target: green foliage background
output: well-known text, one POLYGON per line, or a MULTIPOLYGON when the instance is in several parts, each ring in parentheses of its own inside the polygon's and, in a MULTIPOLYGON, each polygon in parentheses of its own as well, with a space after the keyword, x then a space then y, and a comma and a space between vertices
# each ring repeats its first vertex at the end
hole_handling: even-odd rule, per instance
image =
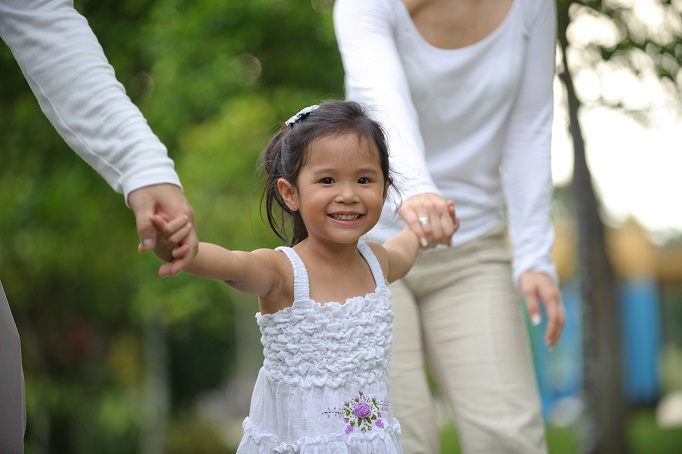
MULTIPOLYGON (((254 323, 255 299, 229 290, 226 286, 186 276, 162 280, 157 277, 158 260, 150 254, 139 256, 133 216, 121 198, 64 143, 42 113, 8 48, 2 45, 0 53, 0 275, 21 336, 27 399, 26 453, 232 453, 241 434, 240 421, 247 412, 252 383, 261 360, 258 330, 254 323), (234 410, 236 427, 226 415, 211 419, 197 409, 207 400, 234 410), (225 399, 216 394, 202 401, 202 395, 224 389, 225 399)), ((343 73, 332 29, 331 0, 75 0, 75 7, 87 18, 131 99, 139 106, 155 132, 168 147, 196 215, 196 226, 201 239, 244 250, 279 245, 277 238, 264 226, 259 213, 259 185, 255 175, 257 158, 275 127, 301 108, 328 98, 343 98, 343 73)), ((590 69, 601 60, 629 68, 635 75, 652 68, 668 90, 678 95, 682 42, 679 31, 670 26, 670 40, 642 32, 627 5, 598 1, 558 0, 560 29, 567 28, 574 15, 585 12, 610 19, 619 31, 617 44, 607 47, 592 45, 582 49, 584 64, 571 70, 590 69)), ((575 439, 549 429, 550 447, 575 451, 575 439)), ((444 452, 454 452, 455 436, 444 430, 444 452)), ((654 430, 641 440, 663 440, 666 434, 654 430)), ((659 1, 672 15, 676 14, 671 2, 659 1)), ((679 431, 669 444, 679 447, 679 431)))
MULTIPOLYGON (((137 239, 132 212, 125 207, 122 199, 62 141, 40 110, 7 46, 0 46, 0 149, 3 155, 0 170, 0 274, 22 339, 28 418, 25 452, 98 453, 141 452, 151 410, 145 408, 151 374, 149 356, 156 350, 150 336, 160 332, 164 341, 159 353, 167 353, 168 424, 164 443, 168 452, 181 452, 194 433, 194 452, 230 452, 214 432, 196 421, 192 405, 196 397, 239 374, 237 343, 239 318, 234 301, 247 315, 248 330, 255 332, 255 300, 229 291, 225 286, 186 276, 163 280, 157 277, 158 259, 136 253, 137 239)), ((259 185, 255 175, 257 158, 277 124, 305 106, 329 98, 343 98, 342 69, 331 25, 331 0, 281 0, 223 1, 216 0, 77 0, 74 6, 87 18, 131 99, 140 107, 155 132, 168 147, 196 215, 196 227, 201 239, 244 250, 279 244, 262 222, 259 211, 259 185)), ((252 364, 260 362, 258 349, 253 354, 252 364)))

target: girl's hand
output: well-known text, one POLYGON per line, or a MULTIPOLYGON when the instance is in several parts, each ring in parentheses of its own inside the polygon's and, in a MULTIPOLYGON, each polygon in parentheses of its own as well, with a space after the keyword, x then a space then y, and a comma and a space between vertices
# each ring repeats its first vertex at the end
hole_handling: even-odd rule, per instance
MULTIPOLYGON (((129 204, 134 212, 139 236, 141 241, 138 247, 139 253, 154 249, 157 235, 157 229, 150 220, 151 215, 159 215, 164 219, 175 219, 185 215, 191 224, 194 220, 194 213, 181 189, 173 184, 158 184, 140 188, 131 192, 128 197, 129 204)), ((180 242, 188 245, 185 254, 174 258, 174 268, 184 269, 198 252, 198 241, 196 233, 194 229, 180 242)))
POLYGON ((158 273, 162 277, 174 276, 180 272, 184 266, 179 266, 178 260, 185 258, 190 250, 190 245, 181 242, 193 231, 193 227, 187 216, 180 216, 168 222, 158 215, 151 215, 150 220, 157 229, 157 239, 154 251, 158 257, 168 263, 161 266, 158 273))
POLYGON ((445 199, 436 193, 425 193, 413 197, 403 202, 400 209, 400 215, 419 239, 422 248, 434 247, 439 244, 450 246, 452 236, 459 227, 459 220, 456 216, 453 202, 445 199))
POLYGON ((561 293, 550 276, 544 273, 531 271, 527 271, 520 276, 520 289, 526 301, 528 311, 532 324, 538 326, 541 322, 541 314, 539 304, 540 300, 545 306, 548 321, 544 339, 548 348, 553 349, 559 339, 565 324, 566 318, 561 296, 561 293))

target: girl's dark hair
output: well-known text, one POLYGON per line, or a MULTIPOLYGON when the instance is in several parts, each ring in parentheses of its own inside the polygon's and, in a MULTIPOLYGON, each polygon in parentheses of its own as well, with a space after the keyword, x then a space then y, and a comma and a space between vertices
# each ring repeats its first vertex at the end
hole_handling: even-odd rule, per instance
POLYGON ((308 233, 299 212, 291 211, 280 196, 277 185, 278 179, 283 178, 296 187, 298 175, 306 161, 312 144, 320 138, 355 133, 359 140, 365 138, 375 143, 379 153, 380 164, 385 183, 390 180, 389 158, 385 132, 378 122, 371 119, 361 105, 352 101, 331 100, 320 104, 319 108, 303 115, 283 127, 277 132, 261 155, 261 162, 265 175, 265 186, 261 202, 265 204, 268 223, 276 235, 291 246, 299 243, 307 237, 308 233), (289 227, 291 231, 291 238, 287 239, 289 227))

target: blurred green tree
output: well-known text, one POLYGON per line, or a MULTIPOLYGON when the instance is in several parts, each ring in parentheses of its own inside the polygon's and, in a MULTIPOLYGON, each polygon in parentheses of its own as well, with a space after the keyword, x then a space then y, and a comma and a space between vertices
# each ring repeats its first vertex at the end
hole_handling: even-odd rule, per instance
MULTIPOLYGON (((260 357, 255 321, 256 304, 244 304, 256 340, 253 351, 237 351, 235 302, 245 299, 224 287, 187 276, 164 280, 156 278, 157 258, 137 255, 134 219, 117 195, 69 149, 43 116, 8 48, 0 47, 0 104, 2 164, 0 168, 0 235, 0 271, 22 339, 27 390, 28 425, 25 452, 91 452, 94 445, 101 452, 162 452, 166 442, 175 443, 179 437, 169 437, 167 421, 190 421, 195 398, 237 372, 239 358, 260 357)), ((74 3, 89 22, 132 100, 140 107, 155 132, 168 147, 196 213, 196 226, 202 239, 244 250, 279 244, 260 220, 258 183, 255 177, 258 156, 277 124, 302 107, 330 97, 342 97, 342 71, 331 25, 331 1, 257 0, 250 2, 223 2, 215 0, 81 0, 74 3)))

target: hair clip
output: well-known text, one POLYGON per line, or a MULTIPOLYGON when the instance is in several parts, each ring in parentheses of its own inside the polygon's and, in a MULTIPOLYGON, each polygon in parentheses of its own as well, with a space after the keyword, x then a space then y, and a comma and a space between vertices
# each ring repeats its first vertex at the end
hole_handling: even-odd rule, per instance
POLYGON ((293 116, 285 122, 285 125, 292 127, 297 122, 315 110, 320 106, 318 105, 312 105, 301 110, 295 115, 293 116))

